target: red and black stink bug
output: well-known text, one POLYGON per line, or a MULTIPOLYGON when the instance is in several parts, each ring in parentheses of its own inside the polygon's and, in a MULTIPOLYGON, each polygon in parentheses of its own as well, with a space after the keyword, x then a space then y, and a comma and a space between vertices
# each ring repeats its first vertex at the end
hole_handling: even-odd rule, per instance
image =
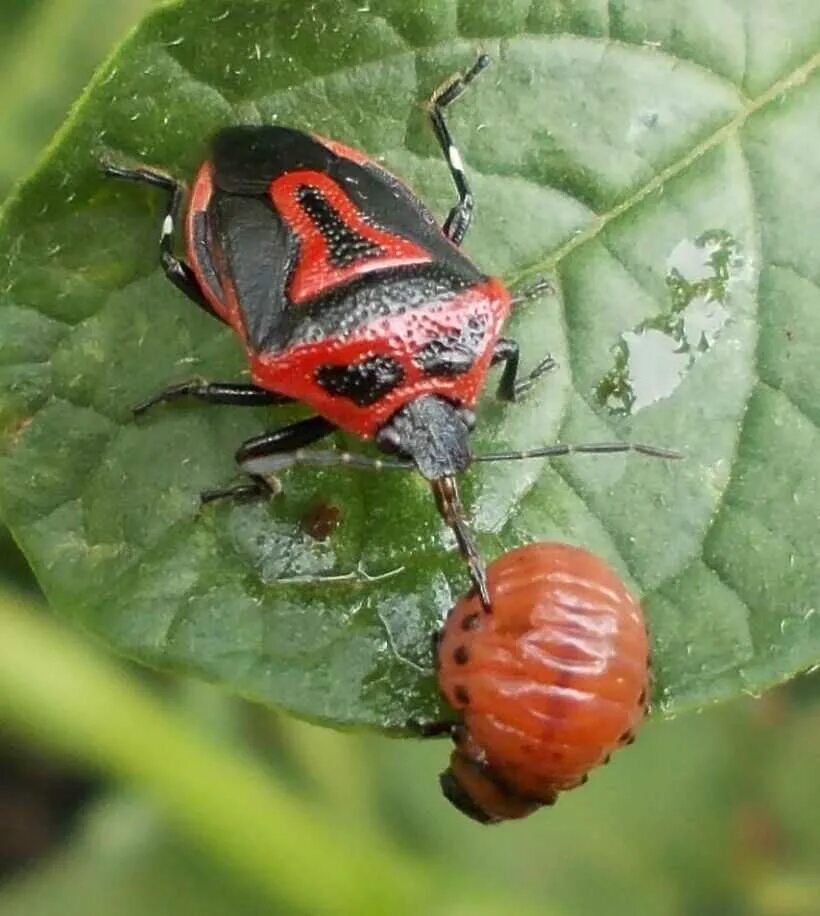
MULTIPOLYGON (((472 411, 490 366, 504 363, 498 396, 513 402, 555 363, 547 355, 523 378, 518 377, 519 351, 515 341, 499 336, 511 308, 545 290, 544 282, 512 297, 500 280, 484 275, 459 249, 471 220, 474 199, 443 113, 490 61, 482 54, 471 69, 450 79, 430 100, 428 111, 459 196, 441 229, 427 208, 400 181, 362 153, 322 137, 279 126, 237 126, 221 130, 213 139, 210 158, 201 166, 188 195, 182 183, 156 170, 104 165, 106 175, 156 186, 169 193, 169 204, 160 239, 161 262, 168 278, 200 307, 235 330, 245 345, 252 384, 191 381, 169 387, 134 409, 137 414, 160 402, 188 396, 212 403, 267 406, 299 400, 313 408, 317 415, 246 441, 236 452, 236 461, 251 483, 203 493, 203 500, 270 492, 267 477, 290 465, 343 463, 362 467, 415 469, 430 481, 440 512, 453 530, 485 607, 489 606, 484 567, 464 518, 455 478, 474 460, 493 460, 566 454, 571 447, 553 446, 524 453, 472 456, 467 441, 476 420, 472 411), (379 460, 332 451, 304 451, 304 447, 341 428, 369 440, 399 458, 379 460), (174 254, 179 219, 184 225, 187 261, 174 254)), ((661 449, 619 443, 580 447, 584 451, 637 451, 662 457, 677 457, 661 449)))
POLYGON ((459 810, 486 824, 526 816, 541 806, 553 804, 559 792, 583 784, 590 769, 606 762, 614 749, 631 742, 646 712, 649 684, 649 647, 641 608, 615 573, 601 559, 583 549, 561 543, 536 543, 510 551, 490 564, 487 571, 493 614, 485 613, 474 592, 459 600, 451 611, 438 642, 437 663, 439 686, 449 704, 460 712, 461 723, 426 726, 427 734, 450 733, 456 742, 449 769, 440 777, 444 794, 459 810))

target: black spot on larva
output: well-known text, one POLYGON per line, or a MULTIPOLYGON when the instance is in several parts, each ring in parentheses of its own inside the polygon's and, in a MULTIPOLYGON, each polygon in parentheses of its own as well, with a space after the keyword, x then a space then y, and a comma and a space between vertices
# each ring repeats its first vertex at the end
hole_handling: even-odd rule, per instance
POLYGON ((473 613, 466 615, 462 621, 461 626, 462 630, 469 631, 477 629, 480 621, 480 615, 477 613, 473 613))
POLYGON ((607 754, 605 758, 603 759, 602 764, 605 765, 609 763, 611 759, 611 753, 607 754))
POLYGON ((453 652, 453 660, 458 665, 463 665, 467 663, 469 659, 469 653, 467 647, 463 645, 459 645, 453 652))
POLYGON ((624 745, 633 743, 635 739, 634 733, 630 730, 626 730, 619 738, 619 744, 624 745))
POLYGON ((470 699, 467 689, 462 685, 457 685, 454 689, 454 694, 455 698, 460 705, 469 705, 470 699))
POLYGON ((641 692, 641 693, 638 699, 638 705, 645 706, 647 702, 647 692, 645 688, 641 692))

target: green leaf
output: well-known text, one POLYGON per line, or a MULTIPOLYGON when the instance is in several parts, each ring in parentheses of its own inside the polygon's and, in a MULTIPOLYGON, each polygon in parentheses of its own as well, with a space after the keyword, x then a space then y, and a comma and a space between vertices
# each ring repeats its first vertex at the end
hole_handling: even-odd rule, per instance
POLYGON ((562 365, 521 406, 501 407, 488 395, 481 403, 476 449, 618 437, 679 447, 688 460, 673 464, 628 456, 476 467, 463 485, 487 557, 527 540, 558 539, 581 543, 608 558, 642 596, 651 623, 660 708, 670 712, 769 686, 820 660, 820 586, 816 572, 820 486, 818 473, 820 213, 816 198, 820 92, 820 10, 811 0, 748 0, 725 4, 634 0, 489 4, 485 1, 299 3, 201 0, 173 4, 148 19, 99 74, 44 163, 3 214, 0 278, 0 506, 54 606, 126 654, 159 667, 195 673, 316 720, 389 726, 439 715, 429 638, 468 580, 421 480, 299 468, 284 475, 285 494, 268 505, 198 507, 198 491, 233 479, 232 451, 241 440, 296 414, 187 405, 160 409, 137 425, 128 406, 169 383, 199 374, 215 379, 241 378, 243 357, 235 339, 192 307, 160 277, 155 248, 163 204, 151 190, 105 183, 96 167, 101 157, 152 162, 188 179, 205 153, 208 134, 225 123, 279 121, 338 138, 384 160, 443 215, 455 196, 418 102, 483 48, 496 62, 453 111, 452 122, 474 185, 480 213, 465 247, 481 266, 513 281, 552 272, 559 293, 529 306, 510 323, 530 365, 549 348, 562 365), (305 515, 326 502, 340 509, 340 527, 318 543, 302 530, 305 515))

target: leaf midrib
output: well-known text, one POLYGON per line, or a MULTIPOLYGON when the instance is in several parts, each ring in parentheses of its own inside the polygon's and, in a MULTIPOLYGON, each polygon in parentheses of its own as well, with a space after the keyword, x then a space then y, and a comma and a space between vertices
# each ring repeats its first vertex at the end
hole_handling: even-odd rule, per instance
POLYGON ((689 152, 660 171, 623 201, 612 208, 594 217, 590 225, 549 254, 545 259, 527 268, 512 280, 513 284, 523 282, 532 275, 553 272, 561 261, 582 246, 598 237, 610 223, 632 210, 652 194, 660 190, 670 181, 685 171, 705 155, 743 127, 750 118, 780 96, 805 83, 820 65, 820 52, 816 52, 804 63, 776 82, 756 99, 746 100, 739 94, 742 107, 740 112, 695 146, 689 152))

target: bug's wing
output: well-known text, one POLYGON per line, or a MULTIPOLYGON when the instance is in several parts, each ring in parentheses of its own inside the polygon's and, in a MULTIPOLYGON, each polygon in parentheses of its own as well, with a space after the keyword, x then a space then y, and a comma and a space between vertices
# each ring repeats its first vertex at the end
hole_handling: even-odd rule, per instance
POLYGON ((394 175, 371 160, 357 161, 336 155, 331 173, 346 190, 359 209, 373 224, 416 244, 430 253, 435 261, 445 266, 460 278, 477 283, 483 276, 470 259, 446 238, 430 210, 409 188, 394 175))
POLYGON ((274 180, 291 171, 314 171, 328 176, 341 187, 368 221, 428 251, 432 258, 466 281, 476 282, 483 276, 469 259, 445 237, 429 209, 395 176, 360 152, 291 128, 275 126, 238 126, 221 130, 212 141, 215 186, 221 190, 240 195, 264 195, 274 180))
POLYGON ((260 196, 266 194, 271 183, 288 172, 305 170, 328 173, 333 154, 309 134, 290 128, 269 125, 265 126, 242 125, 222 129, 212 139, 212 160, 214 168, 214 183, 220 190, 239 195, 260 196))
POLYGON ((296 253, 296 241, 266 198, 243 196, 216 191, 210 203, 208 213, 210 234, 222 261, 222 284, 229 285, 238 306, 248 342, 256 350, 263 350, 275 335, 289 305, 285 291, 290 269, 296 253))

